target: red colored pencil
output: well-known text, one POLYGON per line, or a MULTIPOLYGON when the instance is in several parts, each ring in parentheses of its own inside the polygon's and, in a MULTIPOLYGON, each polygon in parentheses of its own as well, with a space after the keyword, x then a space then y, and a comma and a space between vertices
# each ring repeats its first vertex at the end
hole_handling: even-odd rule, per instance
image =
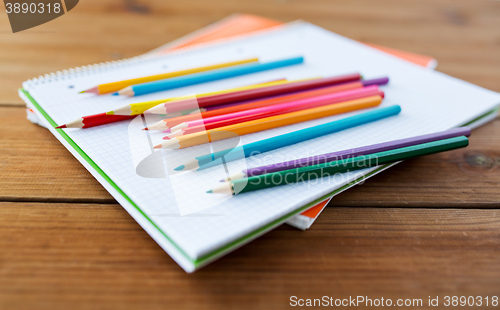
POLYGON ((96 115, 85 116, 78 119, 69 123, 62 125, 56 127, 56 129, 67 128, 88 128, 101 125, 117 122, 119 121, 133 119, 138 115, 131 116, 117 115, 106 115, 106 113, 94 114, 96 115))

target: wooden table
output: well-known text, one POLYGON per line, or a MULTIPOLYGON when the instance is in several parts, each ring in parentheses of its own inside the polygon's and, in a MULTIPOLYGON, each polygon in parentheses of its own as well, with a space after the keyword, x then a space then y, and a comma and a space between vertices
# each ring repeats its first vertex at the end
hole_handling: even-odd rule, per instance
POLYGON ((255 308, 270 309, 287 308, 293 295, 303 298, 366 296, 370 298, 422 298, 426 305, 429 296, 440 296, 441 306, 445 295, 484 296, 500 295, 500 122, 496 121, 474 131, 469 148, 408 161, 336 197, 309 231, 303 232, 284 225, 189 276, 157 245, 48 131, 28 122, 17 91, 22 81, 37 75, 81 65, 134 56, 145 52, 235 12, 253 13, 286 22, 300 18, 357 40, 435 56, 439 61, 438 70, 493 90, 500 91, 500 2, 491 0, 447 1, 352 0, 200 1, 87 0, 80 2, 73 11, 49 23, 18 34, 12 34, 5 13, 0 13, 0 303, 0 309, 185 309, 255 308))

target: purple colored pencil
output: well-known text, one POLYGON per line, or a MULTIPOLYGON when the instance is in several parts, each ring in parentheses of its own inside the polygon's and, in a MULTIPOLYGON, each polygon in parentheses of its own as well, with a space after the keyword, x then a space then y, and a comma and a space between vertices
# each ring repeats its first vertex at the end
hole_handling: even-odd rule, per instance
POLYGON ((254 176, 269 173, 285 170, 308 166, 315 165, 327 162, 339 160, 386 151, 436 141, 461 136, 470 136, 471 130, 467 127, 460 127, 441 132, 392 141, 366 146, 345 150, 329 153, 294 160, 290 161, 258 167, 246 169, 241 172, 230 177, 231 179, 235 179, 254 176))

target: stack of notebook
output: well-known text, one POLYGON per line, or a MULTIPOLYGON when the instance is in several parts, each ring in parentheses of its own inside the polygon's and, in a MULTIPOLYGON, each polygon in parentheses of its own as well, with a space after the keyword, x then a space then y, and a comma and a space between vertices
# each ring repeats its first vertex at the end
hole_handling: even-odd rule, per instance
MULTIPOLYGON (((24 82, 20 94, 41 124, 46 126, 181 267, 189 273, 286 222, 304 229, 310 226, 330 197, 389 167, 394 163, 343 173, 320 182, 306 181, 232 196, 206 193, 221 177, 241 171, 242 164, 249 167, 262 165, 259 156, 198 171, 174 172, 168 161, 164 168, 164 157, 155 158, 152 146, 157 136, 140 129, 151 124, 150 116, 86 129, 54 129, 59 125, 79 117, 116 109, 140 100, 129 97, 77 93, 99 84, 125 79, 256 57, 265 62, 301 56, 305 60, 303 64, 143 95, 142 101, 218 91, 230 88, 282 80, 303 80, 361 72, 366 80, 387 75, 391 82, 382 88, 385 95, 381 108, 402 107, 399 115, 270 151, 277 163, 284 158, 300 158, 433 133, 465 125, 473 127, 496 117, 500 95, 423 67, 421 57, 391 50, 382 51, 345 38, 305 22, 299 22, 283 25, 266 20, 266 26, 256 26, 248 16, 243 16, 244 31, 235 30, 241 16, 234 16, 219 24, 135 59, 60 73, 24 82), (227 31, 218 37, 217 30, 229 24, 227 31), (138 172, 145 162, 150 175, 138 172), (420 61, 418 65, 402 59, 411 57, 420 61)), ((356 111, 341 115, 335 115, 289 125, 241 136, 239 143, 245 145, 273 137, 359 115, 364 112, 356 111)), ((183 152, 165 152, 181 162, 195 153, 183 152)), ((423 64, 431 66, 436 63, 427 57, 423 64)))
MULTIPOLYGON (((253 15, 245 14, 233 14, 233 15, 172 42, 162 46, 146 54, 144 57, 154 57, 166 54, 177 50, 210 45, 223 40, 230 40, 247 35, 269 30, 278 27, 284 27, 283 23, 253 15)), ((304 230, 310 228, 316 219, 327 204, 333 197, 332 196, 288 220, 286 223, 296 228, 304 230)), ((370 44, 368 45, 392 55, 430 69, 434 69, 437 65, 437 61, 431 57, 407 52, 395 49, 370 44)), ((44 126, 42 121, 37 117, 33 109, 28 107, 27 110, 27 118, 34 123, 44 126)), ((354 183, 349 186, 354 186, 354 183)))

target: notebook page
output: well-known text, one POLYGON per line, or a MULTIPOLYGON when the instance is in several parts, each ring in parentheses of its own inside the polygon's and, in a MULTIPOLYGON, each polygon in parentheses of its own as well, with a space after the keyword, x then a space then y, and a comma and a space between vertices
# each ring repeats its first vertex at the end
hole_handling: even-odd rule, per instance
MULTIPOLYGON (((81 116, 116 108, 128 103, 202 92, 282 78, 296 79, 314 76, 330 76, 360 71, 366 78, 388 75, 391 79, 390 84, 382 89, 387 93, 382 107, 400 103, 403 111, 401 115, 288 147, 245 160, 249 167, 296 158, 397 139, 449 129, 471 120, 490 110, 500 102, 500 95, 439 73, 435 73, 387 55, 309 24, 303 23, 255 37, 251 37, 197 51, 168 55, 161 58, 94 74, 79 73, 74 77, 55 80, 49 83, 26 83, 25 87, 58 125, 81 116), (98 83, 157 73, 165 69, 174 70, 256 56, 266 61, 298 55, 305 56, 305 64, 251 75, 132 98, 75 94, 79 90, 91 87, 98 83)), ((137 175, 133 163, 128 133, 131 122, 123 122, 84 130, 66 129, 67 133, 154 222, 167 235, 193 259, 198 259, 334 190, 369 171, 369 169, 312 182, 289 185, 236 196, 219 202, 222 198, 202 192, 216 184, 225 175, 220 166, 195 172, 185 172, 180 182, 197 184, 196 189, 186 184, 184 196, 192 195, 192 204, 215 204, 209 208, 187 216, 181 216, 170 178, 144 178, 137 175)), ((242 144, 345 117, 340 115, 243 136, 242 144)), ((242 161, 229 164, 230 169, 238 169, 242 161)), ((152 134, 151 139, 156 141, 161 136, 152 134)))

